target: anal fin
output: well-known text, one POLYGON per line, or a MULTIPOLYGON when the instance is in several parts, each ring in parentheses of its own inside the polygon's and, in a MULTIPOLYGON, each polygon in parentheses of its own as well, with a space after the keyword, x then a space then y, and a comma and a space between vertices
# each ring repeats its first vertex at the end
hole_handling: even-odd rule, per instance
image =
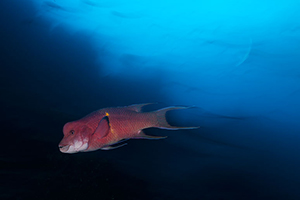
POLYGON ((123 144, 116 146, 110 146, 112 145, 103 147, 102 146, 101 150, 111 150, 119 148, 124 146, 128 144, 127 143, 123 143, 123 144))
POLYGON ((155 136, 147 135, 142 131, 144 130, 140 130, 137 136, 136 136, 130 139, 164 139, 168 137, 166 136, 155 136))

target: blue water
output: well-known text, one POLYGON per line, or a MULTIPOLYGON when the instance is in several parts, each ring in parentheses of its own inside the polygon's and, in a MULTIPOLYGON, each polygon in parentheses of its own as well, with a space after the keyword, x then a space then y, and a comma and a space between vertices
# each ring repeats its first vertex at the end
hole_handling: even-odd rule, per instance
POLYGON ((180 199, 227 200, 300 199, 300 145, 300 1, 218 0, 205 1, 179 0, 167 1, 151 0, 1 0, 0 5, 0 67, 1 111, 0 124, 1 134, 0 175, 0 199, 111 199, 149 200, 180 199), (182 126, 201 126, 196 130, 173 131, 154 129, 146 130, 147 134, 169 136, 163 140, 130 140, 127 146, 115 150, 73 154, 62 154, 57 147, 62 137, 62 128, 65 123, 78 119, 100 108, 156 102, 143 110, 149 111, 172 105, 194 106, 190 109, 170 112, 167 116, 170 123, 182 126))

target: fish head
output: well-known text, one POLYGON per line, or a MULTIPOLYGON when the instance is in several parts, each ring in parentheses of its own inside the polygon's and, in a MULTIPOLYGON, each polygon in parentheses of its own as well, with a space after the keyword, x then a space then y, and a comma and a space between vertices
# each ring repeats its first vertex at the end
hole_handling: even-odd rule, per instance
POLYGON ((59 144, 59 148, 62 153, 75 153, 85 151, 88 147, 89 139, 92 134, 92 129, 85 124, 79 123, 81 122, 70 122, 64 125, 63 130, 64 137, 63 138, 59 144))

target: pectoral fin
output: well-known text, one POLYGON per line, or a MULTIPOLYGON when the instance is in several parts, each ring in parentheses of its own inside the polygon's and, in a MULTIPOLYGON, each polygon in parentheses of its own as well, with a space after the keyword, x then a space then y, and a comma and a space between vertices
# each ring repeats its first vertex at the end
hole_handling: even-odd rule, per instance
POLYGON ((108 135, 110 127, 109 122, 109 120, 107 116, 106 116, 102 118, 98 124, 98 126, 93 134, 96 138, 97 136, 97 139, 100 139, 108 135))

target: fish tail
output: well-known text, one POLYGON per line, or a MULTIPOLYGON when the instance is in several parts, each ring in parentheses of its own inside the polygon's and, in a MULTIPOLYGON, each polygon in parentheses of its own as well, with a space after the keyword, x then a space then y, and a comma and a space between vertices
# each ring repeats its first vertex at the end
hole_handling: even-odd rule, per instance
POLYGON ((187 109, 192 107, 177 106, 173 106, 171 107, 167 107, 153 112, 156 114, 157 120, 157 125, 155 127, 163 129, 173 130, 184 129, 196 129, 200 127, 181 127, 173 126, 168 123, 166 119, 166 114, 168 111, 182 109, 187 109))

